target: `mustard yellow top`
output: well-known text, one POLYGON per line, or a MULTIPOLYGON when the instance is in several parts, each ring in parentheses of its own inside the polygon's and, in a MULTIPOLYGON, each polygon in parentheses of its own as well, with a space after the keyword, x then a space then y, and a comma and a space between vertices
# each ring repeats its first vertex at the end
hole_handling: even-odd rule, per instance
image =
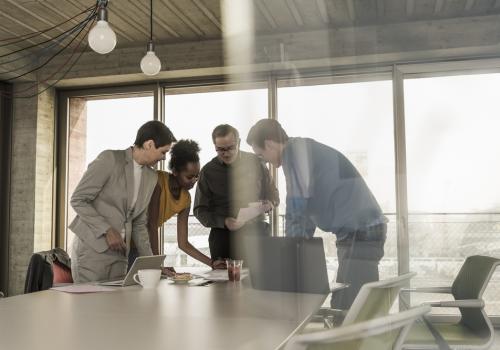
POLYGON ((162 171, 158 171, 158 184, 160 188, 159 212, 158 221, 158 227, 162 226, 164 222, 165 222, 173 216, 179 213, 185 209, 190 207, 191 203, 191 198, 190 194, 187 190, 183 188, 181 189, 179 199, 175 199, 169 189, 168 181, 169 181, 170 174, 162 171))

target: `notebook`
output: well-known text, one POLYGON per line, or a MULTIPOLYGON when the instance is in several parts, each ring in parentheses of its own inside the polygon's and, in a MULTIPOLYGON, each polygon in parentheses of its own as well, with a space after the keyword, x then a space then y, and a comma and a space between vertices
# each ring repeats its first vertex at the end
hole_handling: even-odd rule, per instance
POLYGON ((98 285, 109 286, 123 286, 123 287, 131 285, 136 284, 133 277, 139 270, 146 269, 161 269, 166 255, 156 255, 152 256, 141 256, 136 258, 132 266, 128 272, 124 279, 102 282, 98 285))
POLYGON ((246 237, 245 242, 246 257, 249 269, 252 286, 256 289, 303 293, 329 294, 329 286, 323 242, 321 238, 271 237, 246 237))

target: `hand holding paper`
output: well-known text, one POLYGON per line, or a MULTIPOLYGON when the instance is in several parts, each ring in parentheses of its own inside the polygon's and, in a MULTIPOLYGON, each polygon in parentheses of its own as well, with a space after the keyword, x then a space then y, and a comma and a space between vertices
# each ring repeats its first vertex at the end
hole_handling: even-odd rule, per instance
POLYGON ((249 203, 248 207, 240 209, 236 220, 241 223, 245 223, 250 220, 258 216, 271 210, 273 205, 268 201, 263 202, 255 202, 249 203))

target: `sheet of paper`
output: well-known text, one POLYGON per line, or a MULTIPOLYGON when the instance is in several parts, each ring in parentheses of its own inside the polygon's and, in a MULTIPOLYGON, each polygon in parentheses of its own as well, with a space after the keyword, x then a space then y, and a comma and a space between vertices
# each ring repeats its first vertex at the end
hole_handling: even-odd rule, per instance
POLYGON ((87 284, 70 284, 72 285, 68 285, 59 287, 54 287, 50 289, 52 290, 59 291, 69 293, 88 293, 107 292, 111 292, 115 291, 115 289, 107 287, 97 285, 87 284))
MULTIPOLYGON (((199 275, 201 277, 202 277, 207 280, 214 281, 228 281, 229 279, 227 270, 213 270, 206 272, 199 275)), ((243 268, 241 272, 241 279, 245 278, 248 274, 248 269, 243 268)))
POLYGON ((248 207, 246 208, 241 208, 239 211, 237 218, 236 218, 238 222, 244 223, 258 216, 263 213, 263 208, 261 207, 248 207))

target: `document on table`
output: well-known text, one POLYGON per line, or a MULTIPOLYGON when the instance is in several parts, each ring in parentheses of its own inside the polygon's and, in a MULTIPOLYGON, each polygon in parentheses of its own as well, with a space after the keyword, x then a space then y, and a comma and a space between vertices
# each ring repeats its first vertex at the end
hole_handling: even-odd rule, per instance
MULTIPOLYGON (((213 270, 197 275, 201 277, 202 277, 207 280, 212 281, 228 281, 229 279, 227 270, 213 270)), ((248 275, 248 269, 242 269, 241 272, 241 279, 242 279, 248 275)))
POLYGON ((107 292, 111 292, 115 291, 115 289, 107 287, 97 285, 87 284, 71 284, 66 286, 54 287, 50 289, 52 290, 59 291, 69 293, 77 293, 75 294, 84 293, 88 293, 107 292))

